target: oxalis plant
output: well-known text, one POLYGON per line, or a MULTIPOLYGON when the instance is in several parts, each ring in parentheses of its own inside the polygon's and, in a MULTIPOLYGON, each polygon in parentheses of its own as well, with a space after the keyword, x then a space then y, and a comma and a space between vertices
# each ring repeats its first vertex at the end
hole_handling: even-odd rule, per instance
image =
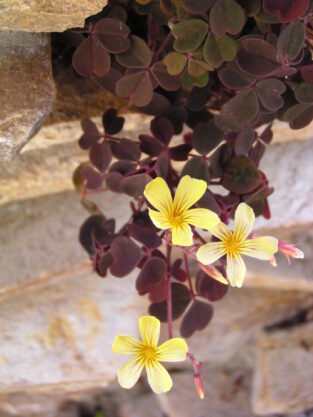
POLYGON ((93 77, 99 82, 99 86, 124 99, 128 99, 131 110, 151 116, 150 131, 141 133, 135 141, 120 135, 125 121, 114 109, 105 109, 102 132, 92 120, 81 120, 83 133, 78 143, 88 152, 89 160, 79 166, 74 173, 74 182, 90 215, 81 227, 79 240, 90 256, 94 269, 101 278, 109 274, 124 279, 134 270, 138 271, 136 291, 150 300, 149 315, 139 318, 140 341, 128 336, 118 336, 113 343, 113 352, 132 356, 117 373, 121 387, 132 388, 145 366, 152 391, 163 393, 172 387, 171 377, 160 362, 180 361, 189 358, 194 369, 195 386, 202 399, 204 394, 200 362, 189 352, 185 340, 208 325, 213 315, 212 304, 226 295, 229 286, 242 287, 246 272, 244 257, 248 255, 276 266, 275 255, 279 250, 289 259, 303 257, 303 253, 293 245, 269 236, 259 236, 253 233, 255 215, 270 219, 269 197, 273 191, 264 172, 259 169, 260 161, 273 136, 272 125, 276 119, 287 121, 292 129, 300 129, 313 120, 312 5, 311 0, 141 0, 133 1, 110 1, 100 14, 89 19, 84 28, 73 30, 80 43, 73 54, 73 67, 81 77, 93 77), (115 227, 115 220, 107 218, 90 197, 108 190, 130 196, 129 219, 118 231, 115 227), (168 341, 158 346, 160 321, 168 325, 168 341), (181 317, 180 337, 173 338, 173 322, 181 317), (234 218, 233 231, 226 225, 234 218))

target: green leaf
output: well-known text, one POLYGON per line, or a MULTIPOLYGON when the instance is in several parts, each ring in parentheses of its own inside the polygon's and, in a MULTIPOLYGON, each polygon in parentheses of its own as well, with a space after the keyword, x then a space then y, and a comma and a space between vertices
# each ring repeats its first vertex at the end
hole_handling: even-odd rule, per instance
POLYGON ((128 68, 146 68, 150 65, 152 57, 151 52, 148 46, 145 41, 138 37, 139 36, 131 35, 131 47, 127 51, 114 55, 118 63, 128 68))
POLYGON ((206 62, 216 68, 220 67, 224 61, 232 61, 236 57, 237 51, 236 44, 234 40, 227 35, 222 36, 224 37, 217 38, 211 33, 209 33, 203 48, 203 54, 206 62))
POLYGON ((260 179, 260 175, 257 168, 251 159, 243 155, 238 156, 234 156, 228 160, 224 167, 224 173, 221 181, 223 186, 228 190, 234 193, 241 194, 247 193, 252 191, 259 185, 260 179))
POLYGON ((289 24, 280 34, 278 39, 277 48, 279 56, 281 61, 285 61, 286 57, 292 62, 299 54, 304 45, 305 37, 305 27, 303 23, 299 21, 296 21, 289 24))
POLYGON ((193 86, 201 87, 205 87, 207 84, 209 80, 209 76, 207 72, 201 76, 197 78, 193 77, 188 73, 188 69, 186 68, 183 73, 181 78, 183 86, 186 90, 191 90, 193 86))
POLYGON ((190 59, 188 63, 188 74, 195 78, 198 78, 202 76, 208 71, 213 68, 206 64, 208 63, 198 60, 190 59))
POLYGON ((295 96, 298 102, 303 103, 313 103, 313 83, 307 82, 302 82, 295 90, 295 96))
POLYGON ((208 24, 204 21, 200 19, 189 19, 174 25, 171 30, 172 35, 175 36, 174 49, 179 52, 191 52, 195 50, 200 46, 204 39, 207 33, 208 29, 208 24))
POLYGON ((218 36, 222 36, 226 33, 234 34, 238 34, 244 26, 245 22, 245 15, 243 10, 241 6, 234 0, 217 0, 211 9, 210 14, 210 26, 213 33, 218 36))
POLYGON ((206 161, 201 157, 194 157, 189 160, 188 160, 183 169, 181 173, 181 178, 185 175, 189 175, 193 178, 201 179, 207 182, 209 182, 209 174, 208 165, 206 161))
POLYGON ((165 56, 163 60, 163 62, 167 68, 168 74, 175 76, 175 75, 179 75, 183 70, 185 66, 187 59, 186 55, 182 54, 178 52, 171 52, 165 56))

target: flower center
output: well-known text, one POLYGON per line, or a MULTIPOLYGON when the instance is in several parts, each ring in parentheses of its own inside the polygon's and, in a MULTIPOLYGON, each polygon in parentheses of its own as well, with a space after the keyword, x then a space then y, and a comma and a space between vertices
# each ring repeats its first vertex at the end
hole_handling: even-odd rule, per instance
POLYGON ((174 207, 169 215, 169 216, 168 220, 172 227, 181 227, 184 222, 184 216, 176 209, 174 207))
POLYGON ((232 233, 224 242, 224 245, 227 255, 235 255, 240 253, 240 246, 241 242, 236 239, 232 233))
POLYGON ((143 358, 145 363, 155 360, 157 357, 157 353, 155 348, 147 346, 147 347, 144 348, 142 352, 142 356, 143 358))

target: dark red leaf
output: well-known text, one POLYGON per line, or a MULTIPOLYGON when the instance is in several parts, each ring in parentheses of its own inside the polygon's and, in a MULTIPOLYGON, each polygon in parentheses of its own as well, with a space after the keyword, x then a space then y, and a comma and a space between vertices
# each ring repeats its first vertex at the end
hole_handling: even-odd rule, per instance
POLYGON ((312 82, 313 84, 313 64, 310 65, 309 65, 298 67, 298 68, 300 71, 302 77, 305 81, 312 82))
POLYGON ((156 230, 146 227, 140 227, 137 223, 133 223, 129 225, 128 229, 130 236, 148 248, 152 249, 156 249, 158 247, 162 244, 162 239, 157 235, 156 230))
POLYGON ((110 268, 112 275, 119 277, 123 277, 129 274, 136 266, 140 259, 142 255, 140 248, 130 239, 126 237, 122 236, 117 238, 112 242, 111 247, 111 253, 114 259, 114 261, 110 268))
POLYGON ((84 77, 89 77, 93 75, 101 77, 107 74, 110 69, 111 61, 110 55, 104 48, 96 36, 91 35, 84 40, 74 52, 72 61, 74 69, 81 75, 84 77))
POLYGON ((249 152, 253 143, 256 138, 256 132, 249 127, 247 126, 240 131, 236 139, 234 148, 236 155, 248 155, 249 152))
POLYGON ((209 83, 207 86, 203 88, 195 87, 192 89, 188 96, 187 103, 187 107, 192 111, 198 111, 204 108, 211 95, 211 86, 209 83))
POLYGON ((108 173, 105 178, 105 182, 107 186, 111 191, 116 192, 122 192, 121 186, 121 182, 123 178, 123 175, 120 173, 116 171, 112 171, 108 173))
POLYGON ((81 148, 85 150, 88 149, 94 144, 103 136, 99 131, 97 127, 94 122, 93 122, 89 119, 83 119, 81 122, 81 126, 84 132, 80 139, 79 140, 79 144, 81 148))
POLYGON ((151 288, 149 294, 149 300, 153 303, 159 303, 167 299, 167 282, 166 280, 162 280, 158 285, 151 288))
POLYGON ((258 141, 257 141, 250 151, 249 154, 249 156, 256 166, 259 166, 259 164, 265 152, 265 146, 262 142, 258 141))
POLYGON ((150 257, 144 265, 136 281, 136 288, 139 294, 142 295, 147 293, 151 291, 151 288, 160 284, 162 280, 166 278, 167 269, 167 265, 165 260, 161 258, 157 257, 150 257))
POLYGON ((114 162, 110 167, 109 171, 116 171, 123 175, 127 174, 136 170, 136 163, 131 161, 132 160, 125 160, 121 159, 121 160, 114 162))
POLYGON ((155 165, 155 171, 157 175, 165 179, 167 176, 169 168, 169 157, 168 152, 165 151, 161 153, 158 158, 155 165))
POLYGON ((120 186, 122 191, 126 194, 136 198, 142 196, 146 185, 151 181, 151 177, 147 174, 143 173, 144 174, 139 174, 126 177, 122 180, 120 186))
POLYGON ((148 68, 151 62, 152 57, 151 52, 148 46, 144 40, 137 36, 131 34, 131 43, 130 48, 126 51, 116 55, 116 59, 118 63, 128 68, 148 68))
POLYGON ((104 142, 105 143, 97 143, 95 144, 90 148, 89 155, 90 160, 95 167, 101 172, 104 173, 108 167, 110 163, 112 158, 112 154, 110 146, 108 143, 104 142))
POLYGON ((181 258, 179 258, 175 260, 171 267, 171 275, 177 280, 181 282, 185 282, 187 279, 187 275, 184 269, 181 268, 182 262, 183 264, 183 259, 181 258))
POLYGON ((311 104, 305 103, 301 103, 293 106, 288 109, 284 114, 284 120, 289 122, 290 127, 295 130, 300 129, 310 124, 313 119, 313 105, 311 104))
POLYGON ((102 184, 103 180, 103 176, 92 168, 87 166, 88 167, 83 167, 80 171, 81 178, 82 177, 85 181, 86 187, 91 190, 98 189, 102 184))
POLYGON ((117 113, 115 109, 108 109, 103 115, 103 116, 102 120, 105 131, 108 135, 114 135, 120 132, 123 128, 125 119, 122 117, 117 117, 117 113))
POLYGON ((100 20, 95 26, 95 31, 100 41, 106 50, 112 53, 119 53, 127 50, 130 48, 130 44, 129 35, 130 31, 129 27, 119 20, 109 18, 105 18, 100 20))
POLYGON ((169 158, 175 161, 186 161, 188 158, 189 154, 193 147, 187 144, 183 144, 172 147, 169 150, 169 158))
POLYGON ((214 1, 215 0, 182 0, 182 6, 188 11, 194 14, 201 14, 207 11, 213 5, 214 1))
POLYGON ((97 260, 95 270, 96 268, 96 272, 102 277, 105 277, 109 268, 112 264, 114 260, 110 252, 106 252, 108 253, 97 255, 97 260))
POLYGON ((130 99, 131 103, 138 107, 143 107, 149 104, 152 99, 153 95, 153 88, 150 76, 147 71, 138 71, 138 72, 123 76, 116 84, 116 94, 121 97, 128 98, 130 99))
POLYGON ((276 11, 279 21, 284 23, 289 22, 295 20, 304 14, 308 9, 310 4, 309 0, 263 0, 263 6, 265 11, 269 13, 275 13, 276 11))
POLYGON ((171 139, 174 134, 174 130, 173 126, 171 122, 168 118, 164 117, 157 117, 152 120, 150 124, 150 129, 154 137, 156 138, 166 145, 170 142, 171 139))
POLYGON ((115 224, 114 219, 108 220, 102 215, 97 214, 89 217, 82 225, 80 229, 79 236, 79 240, 81 244, 87 252, 92 256, 95 252, 95 248, 93 243, 95 239, 99 243, 106 245, 106 244, 110 244, 113 239, 115 224))
POLYGON ((115 89, 117 81, 122 77, 122 73, 116 69, 111 67, 110 71, 103 77, 96 78, 97 82, 105 89, 113 94, 115 94, 115 89))
POLYGON ((124 139, 124 138, 117 141, 114 140, 110 141, 111 150, 115 158, 123 160, 138 161, 140 158, 141 152, 139 146, 133 141, 129 139, 124 139))
POLYGON ((256 84, 256 90, 259 98, 263 106, 267 109, 273 112, 276 111, 283 106, 284 102, 281 94, 285 93, 286 88, 285 84, 281 81, 275 78, 269 78, 264 80, 260 81, 256 84))
MULTIPOLYGON (((191 295, 189 289, 185 285, 178 283, 171 284, 172 294, 172 317, 174 321, 183 314, 191 300, 191 295)), ((149 314, 150 314, 156 317, 162 322, 167 322, 167 305, 165 301, 158 303, 152 303, 149 308, 149 314)))
POLYGON ((216 200, 216 199, 211 191, 207 190, 203 196, 198 202, 197 205, 201 208, 205 208, 210 210, 214 212, 219 215, 221 214, 221 209, 216 200))
POLYGON ((195 300, 185 315, 181 324, 180 329, 180 333, 182 337, 187 338, 191 337, 196 330, 200 331, 204 329, 208 325, 211 320, 213 316, 213 310, 212 306, 208 303, 199 300, 195 300))
POLYGON ((161 143, 153 137, 148 135, 142 134, 143 135, 139 135, 140 147, 141 151, 147 154, 154 157, 159 155, 164 147, 162 143, 161 143))
POLYGON ((249 87, 255 82, 255 78, 252 77, 242 72, 238 67, 235 62, 229 62, 220 69, 218 73, 219 78, 223 84, 227 87, 231 89, 235 89, 235 90, 249 87))
POLYGON ((270 143, 273 137, 272 124, 270 124, 264 129, 265 130, 261 133, 260 138, 263 142, 267 144, 270 143))
POLYGON ((214 302, 219 300, 225 296, 228 290, 228 285, 223 284, 212 278, 206 274, 200 269, 197 274, 196 281, 196 289, 199 295, 208 299, 209 301, 214 302))
POLYGON ((224 136, 224 132, 223 132, 217 128, 213 119, 205 123, 203 122, 198 123, 194 130, 193 137, 193 144, 195 149, 200 153, 204 155, 211 151, 218 146, 218 145, 222 140, 224 136))

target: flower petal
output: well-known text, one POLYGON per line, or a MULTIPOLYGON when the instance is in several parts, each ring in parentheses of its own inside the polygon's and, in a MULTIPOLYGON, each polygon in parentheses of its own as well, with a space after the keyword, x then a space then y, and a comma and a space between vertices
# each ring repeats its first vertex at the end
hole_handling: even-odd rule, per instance
POLYGON ((151 388, 155 393, 159 394, 167 392, 171 389, 172 385, 172 380, 169 374, 165 368, 157 361, 151 361, 146 367, 148 379, 149 385, 150 383, 151 388))
POLYGON ((227 276, 230 282, 231 286, 242 287, 243 282, 246 274, 246 267, 242 258, 240 255, 230 256, 228 254, 227 259, 227 269, 226 267, 227 276))
POLYGON ((144 193, 145 196, 151 205, 153 206, 161 212, 165 214, 171 212, 172 204, 172 199, 170 191, 167 184, 163 178, 157 177, 148 183, 145 188, 144 193))
POLYGON ((133 337, 120 335, 116 337, 113 343, 112 347, 112 351, 115 353, 120 354, 124 354, 128 355, 131 354, 135 354, 142 349, 143 345, 140 341, 134 338, 133 337))
POLYGON ((278 239, 268 236, 258 237, 253 239, 249 239, 244 242, 244 247, 241 251, 241 254, 263 260, 271 260, 273 256, 278 250, 278 239))
POLYGON ((187 224, 180 225, 182 226, 172 228, 172 242, 174 245, 187 246, 191 246, 193 243, 193 238, 192 240, 193 235, 190 226, 187 224))
POLYGON ((152 316, 141 316, 139 320, 139 329, 142 340, 144 345, 147 346, 156 348, 157 346, 158 341, 160 333, 160 321, 156 318, 152 316))
POLYGON ((202 180, 191 178, 188 174, 187 176, 182 177, 179 183, 175 194, 174 201, 174 212, 177 214, 181 214, 187 210, 192 206, 202 197, 205 192, 207 188, 207 183, 202 180))
POLYGON ((220 220, 217 214, 212 211, 208 209, 200 208, 197 208, 193 209, 189 209, 186 214, 184 218, 184 219, 187 223, 192 225, 206 230, 210 230, 216 227, 220 221, 220 220))
POLYGON ((227 240, 230 237, 232 233, 230 229, 221 221, 220 221, 216 227, 210 230, 211 234, 216 237, 223 241, 227 240))
POLYGON ((234 238, 238 241, 244 241, 252 231, 255 220, 255 216, 252 208, 245 203, 240 203, 237 208, 235 213, 234 234, 234 238))
POLYGON ((223 243, 219 242, 213 242, 202 245, 199 249, 196 254, 197 258, 201 263, 205 265, 209 265, 213 263, 221 257, 226 253, 223 243))
POLYGON ((151 209, 149 209, 149 215, 153 223, 157 228, 162 229, 167 229, 171 227, 170 222, 169 224, 168 219, 165 214, 156 211, 151 209))
POLYGON ((168 362, 178 362, 186 360, 186 355, 188 351, 188 346, 184 339, 180 338, 173 338, 168 340, 162 344, 157 348, 158 360, 168 362))
POLYGON ((121 386, 126 389, 130 389, 131 388, 135 385, 139 378, 144 367, 144 363, 139 356, 135 356, 130 359, 119 369, 118 374, 118 381, 121 386))

